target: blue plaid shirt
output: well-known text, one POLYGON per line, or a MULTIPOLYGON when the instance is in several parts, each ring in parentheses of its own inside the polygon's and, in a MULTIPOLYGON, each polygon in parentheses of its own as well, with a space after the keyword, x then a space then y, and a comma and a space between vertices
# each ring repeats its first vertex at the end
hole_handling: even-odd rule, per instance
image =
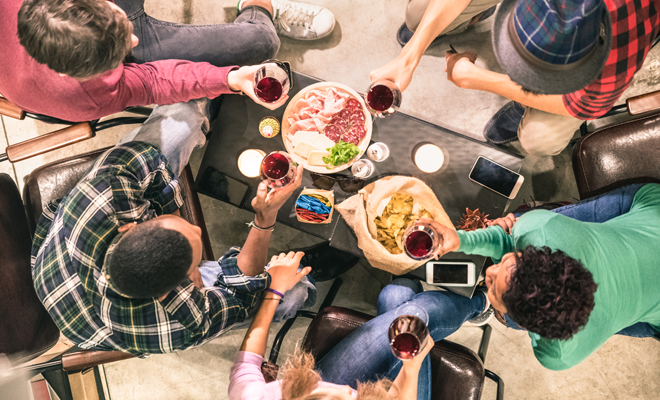
POLYGON ((267 274, 251 277, 244 276, 238 267, 236 259, 240 249, 232 248, 219 261, 222 271, 214 287, 197 289, 188 278, 167 295, 164 300, 127 298, 112 290, 105 278, 104 261, 119 240, 118 228, 127 223, 146 221, 159 215, 172 213, 182 205, 181 189, 165 158, 156 147, 141 142, 131 142, 114 147, 101 155, 87 174, 65 198, 50 203, 45 209, 37 227, 32 249, 32 276, 37 294, 64 336, 83 349, 120 350, 138 355, 146 353, 165 353, 200 345, 230 329, 232 325, 245 319, 249 309, 255 306, 261 292, 270 282, 267 274))

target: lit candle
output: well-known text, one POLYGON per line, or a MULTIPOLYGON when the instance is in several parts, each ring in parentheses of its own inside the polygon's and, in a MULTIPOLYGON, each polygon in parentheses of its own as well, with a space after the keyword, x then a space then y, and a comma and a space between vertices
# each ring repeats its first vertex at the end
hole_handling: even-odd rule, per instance
POLYGON ((438 146, 431 144, 425 144, 420 147, 417 150, 414 157, 414 162, 419 169, 426 173, 432 173, 438 171, 442 166, 444 162, 444 155, 442 151, 438 146))
POLYGON ((264 151, 256 149, 248 149, 241 153, 238 159, 238 167, 241 173, 247 177, 253 178, 260 176, 260 171, 259 171, 261 163, 266 154, 264 151))

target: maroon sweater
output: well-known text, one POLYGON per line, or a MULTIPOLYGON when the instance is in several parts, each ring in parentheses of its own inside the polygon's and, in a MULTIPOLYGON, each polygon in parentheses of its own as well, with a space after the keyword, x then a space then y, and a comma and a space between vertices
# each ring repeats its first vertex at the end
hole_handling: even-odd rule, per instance
POLYGON ((166 60, 140 64, 127 63, 83 83, 67 76, 62 76, 31 58, 20 44, 17 34, 17 15, 23 0, 0 0, 0 94, 15 104, 27 111, 76 122, 97 119, 122 110, 130 106, 156 104, 163 105, 205 97, 214 98, 224 93, 232 93, 227 84, 227 75, 230 70, 237 67, 215 67, 208 63, 197 63, 179 60, 166 60))

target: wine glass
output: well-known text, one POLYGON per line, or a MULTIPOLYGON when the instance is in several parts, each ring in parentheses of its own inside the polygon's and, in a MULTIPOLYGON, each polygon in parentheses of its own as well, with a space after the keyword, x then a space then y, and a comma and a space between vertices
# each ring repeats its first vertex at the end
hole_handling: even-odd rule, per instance
POLYGON ((430 258, 437 250, 443 241, 442 235, 437 232, 430 224, 417 220, 407 228, 402 238, 405 253, 411 258, 415 260, 422 260, 430 258))
POLYGON ((366 103, 372 114, 382 118, 390 115, 396 112, 400 106, 402 97, 401 92, 397 85, 393 82, 388 80, 379 80, 370 85, 365 96, 366 103))
POLYGON ((262 179, 267 182, 268 186, 272 188, 282 188, 294 181, 296 163, 293 160, 286 152, 276 151, 277 152, 272 152, 265 157, 261 163, 260 170, 260 174, 262 179))
POLYGON ((273 103, 277 101, 287 94, 290 88, 290 78, 286 71, 280 66, 273 62, 267 62, 261 66, 254 76, 255 94, 263 101, 267 103, 273 103))
POLYGON ((414 358, 426 345, 430 336, 427 325, 429 320, 428 313, 421 307, 411 302, 407 302, 400 306, 395 313, 395 319, 391 324, 388 331, 388 336, 392 351, 395 356, 400 359, 405 360, 414 358))

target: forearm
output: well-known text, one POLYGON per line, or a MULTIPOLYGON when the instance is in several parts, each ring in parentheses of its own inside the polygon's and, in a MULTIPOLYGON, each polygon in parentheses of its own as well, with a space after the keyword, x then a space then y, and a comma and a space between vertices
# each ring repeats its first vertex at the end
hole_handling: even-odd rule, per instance
POLYGON ((399 394, 398 398, 403 399, 417 399, 419 368, 409 368, 404 363, 399 373, 393 382, 394 384, 392 390, 397 390, 399 394))
POLYGON ((530 93, 526 93, 521 86, 511 80, 507 75, 491 71, 484 69, 478 68, 474 75, 470 80, 468 88, 478 90, 491 92, 507 98, 529 107, 550 113, 567 116, 571 116, 566 109, 561 95, 543 95, 530 93))
MULTIPOLYGON (((237 257, 237 265, 245 276, 254 276, 264 272, 264 268, 267 263, 268 248, 272 232, 269 230, 263 230, 252 228, 240 253, 237 257)), ((261 227, 267 227, 273 225, 274 221, 266 225, 256 222, 261 227)))
POLYGON ((240 351, 245 351, 264 356, 265 354, 270 327, 278 304, 279 305, 278 296, 269 293, 262 302, 246 334, 240 349, 240 351), (268 299, 275 299, 273 300, 266 300, 268 299))
POLYGON ((233 93, 228 83, 228 74, 234 67, 216 67, 207 63, 197 63, 179 60, 163 60, 142 64, 125 64, 123 77, 118 83, 120 97, 125 97, 128 106, 134 105, 157 104, 170 104, 204 97, 213 98, 226 93, 233 93))
POLYGON ((491 257, 494 261, 501 259, 503 255, 513 251, 513 239, 511 235, 507 233, 499 226, 492 226, 485 229, 478 229, 474 231, 467 232, 463 231, 456 231, 460 240, 460 246, 458 250, 467 254, 475 254, 487 257, 491 257))
POLYGON ((410 41, 405 45, 400 54, 400 57, 405 60, 407 64, 416 66, 426 50, 436 37, 440 35, 465 9, 470 4, 471 0, 458 0, 454 1, 448 0, 430 0, 422 18, 410 41))

